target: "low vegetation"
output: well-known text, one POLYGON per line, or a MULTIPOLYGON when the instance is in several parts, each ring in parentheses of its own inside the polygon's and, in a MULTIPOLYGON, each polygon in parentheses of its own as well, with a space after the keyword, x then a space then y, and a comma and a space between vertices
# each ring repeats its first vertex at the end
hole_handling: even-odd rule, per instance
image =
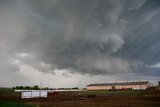
POLYGON ((0 88, 0 107, 38 107, 36 106, 43 107, 159 107, 160 103, 159 98, 160 100, 160 90, 151 89, 149 90, 109 90, 89 91, 81 91, 83 92, 75 91, 66 91, 53 93, 47 98, 26 99, 21 99, 20 97, 20 93, 15 93, 13 89, 5 88, 0 88))
POLYGON ((32 105, 24 104, 17 102, 12 101, 0 100, 0 107, 34 107, 32 105))
POLYGON ((140 96, 145 94, 149 91, 147 90, 99 90, 97 91, 87 91, 88 94, 92 94, 100 96, 140 96))

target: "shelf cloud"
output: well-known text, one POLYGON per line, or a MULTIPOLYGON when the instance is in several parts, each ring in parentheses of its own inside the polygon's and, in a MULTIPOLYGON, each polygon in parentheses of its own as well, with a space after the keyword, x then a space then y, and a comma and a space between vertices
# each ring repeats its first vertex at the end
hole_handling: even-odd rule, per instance
POLYGON ((159 33, 160 24, 159 20, 160 16, 160 2, 156 0, 13 0, 1 0, 0 3, 0 65, 0 73, 7 71, 13 73, 20 70, 22 65, 26 65, 45 73, 52 73, 54 76, 55 70, 67 70, 70 74, 76 74, 74 73, 92 75, 112 75, 122 73, 138 73, 146 75, 145 71, 152 71, 151 66, 160 66, 154 64, 160 62, 160 31, 159 33))

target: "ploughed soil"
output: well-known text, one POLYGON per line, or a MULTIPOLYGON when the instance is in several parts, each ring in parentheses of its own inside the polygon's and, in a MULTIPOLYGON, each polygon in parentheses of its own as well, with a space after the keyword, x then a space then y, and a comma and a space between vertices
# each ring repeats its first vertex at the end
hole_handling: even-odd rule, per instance
POLYGON ((112 94, 105 94, 102 92, 94 92, 90 93, 85 91, 86 92, 62 92, 50 93, 48 94, 48 98, 39 98, 25 99, 21 99, 20 97, 20 93, 14 93, 4 94, 0 93, 0 99, 13 101, 20 102, 32 105, 36 107, 160 107, 160 92, 158 91, 150 91, 146 93, 133 95, 133 93, 129 93, 128 91, 127 95, 123 95, 123 92, 118 92, 122 94, 113 94, 116 93, 116 92, 112 92, 112 94), (101 94, 102 93, 104 94, 101 94))

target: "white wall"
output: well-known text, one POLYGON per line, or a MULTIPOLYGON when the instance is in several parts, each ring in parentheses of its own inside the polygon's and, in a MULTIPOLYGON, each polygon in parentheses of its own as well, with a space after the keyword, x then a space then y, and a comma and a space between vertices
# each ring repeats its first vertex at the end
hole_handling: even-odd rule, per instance
POLYGON ((43 97, 47 97, 47 91, 31 91, 29 92, 21 92, 21 98, 34 98, 43 97))

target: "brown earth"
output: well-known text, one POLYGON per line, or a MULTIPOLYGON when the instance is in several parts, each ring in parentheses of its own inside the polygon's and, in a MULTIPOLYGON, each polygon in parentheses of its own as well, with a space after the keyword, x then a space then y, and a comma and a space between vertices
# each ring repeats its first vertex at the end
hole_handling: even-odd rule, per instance
POLYGON ((20 97, 20 93, 10 94, 4 94, 6 95, 0 94, 0 100, 3 99, 21 102, 33 105, 36 107, 160 107, 160 94, 156 92, 152 93, 149 93, 138 96, 130 96, 112 95, 106 95, 88 94, 86 93, 84 94, 72 92, 62 92, 55 94, 51 94, 47 97, 49 98, 41 98, 25 99, 21 99, 20 97))

